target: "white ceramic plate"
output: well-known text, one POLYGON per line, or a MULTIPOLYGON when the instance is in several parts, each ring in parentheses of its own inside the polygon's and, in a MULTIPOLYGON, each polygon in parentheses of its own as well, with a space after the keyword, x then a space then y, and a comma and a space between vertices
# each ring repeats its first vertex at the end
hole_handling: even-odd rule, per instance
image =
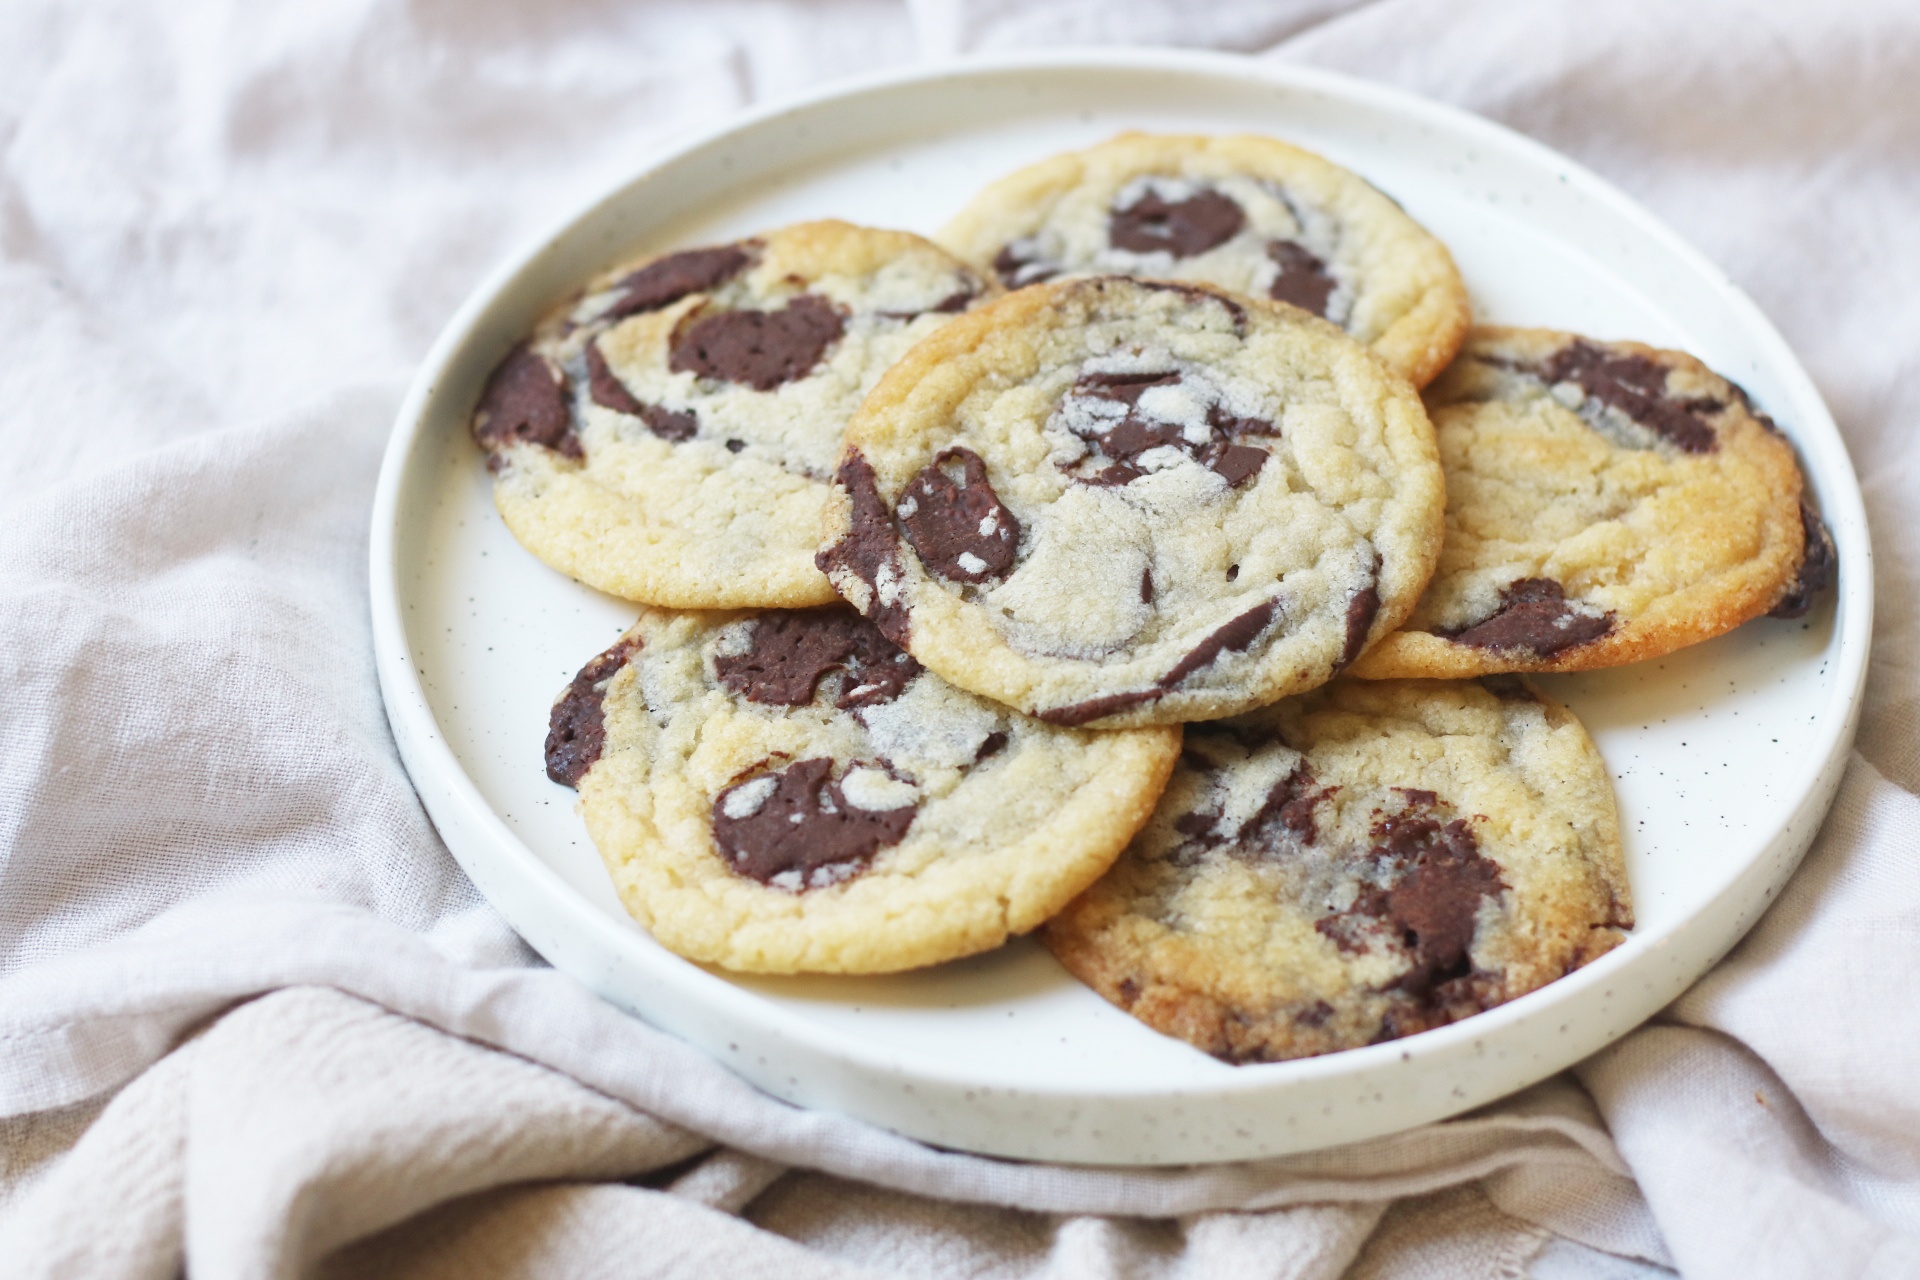
POLYGON ((1169 1163, 1254 1158, 1357 1140, 1450 1115, 1523 1087, 1598 1049, 1670 1001, 1741 936, 1795 867, 1830 802, 1854 728, 1872 621, 1867 533, 1855 476, 1826 408, 1778 334, 1737 288, 1649 214, 1567 159, 1484 120, 1361 81, 1227 56, 1109 51, 1005 59, 866 81, 748 116, 645 162, 634 177, 492 274, 441 334, 401 411, 381 477, 372 530, 372 610, 380 679, 399 749, 443 838, 483 893, 541 954, 603 996, 699 1046, 763 1089, 796 1103, 848 1113, 932 1143, 1009 1156, 1094 1163, 1169 1163), (923 972, 880 978, 740 979, 705 970, 664 952, 622 911, 565 790, 544 777, 542 747, 550 702, 581 664, 631 623, 634 608, 563 578, 519 548, 499 521, 466 421, 486 373, 547 307, 619 256, 731 238, 798 219, 829 216, 932 233, 982 184, 1014 167, 1127 129, 1271 132, 1363 173, 1452 246, 1481 317, 1684 347, 1748 388, 1796 440, 1841 551, 1840 592, 1801 622, 1761 621, 1660 662, 1546 682, 1592 730, 1616 780, 1639 925, 1629 943, 1574 976, 1465 1022, 1400 1041, 1294 1063, 1231 1068, 1143 1027, 1076 984, 1033 942, 923 972))

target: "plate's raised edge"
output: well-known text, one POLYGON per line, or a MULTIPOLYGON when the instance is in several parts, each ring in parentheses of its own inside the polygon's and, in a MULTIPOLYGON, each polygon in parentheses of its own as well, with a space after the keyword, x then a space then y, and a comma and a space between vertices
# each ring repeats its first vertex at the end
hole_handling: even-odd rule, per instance
MULTIPOLYGON (((1556 170, 1722 287, 1795 404, 1796 443, 1821 455, 1817 472, 1845 482, 1823 486, 1820 496, 1841 553, 1838 617, 1842 640, 1834 689, 1809 751, 1817 782, 1788 824, 1817 822, 1831 799, 1857 720, 1871 630, 1871 557, 1864 506, 1843 441, 1818 391, 1775 327, 1727 275, 1622 191, 1565 156, 1485 118, 1400 90, 1327 71, 1224 54, 1182 51, 1087 49, 978 58, 850 79, 743 113, 713 127, 658 148, 633 173, 557 219, 485 277, 437 337, 403 402, 382 465, 372 513, 369 589, 376 667, 396 743, 434 822, 491 844, 520 883, 566 902, 579 941, 608 949, 633 946, 629 930, 587 904, 509 830, 461 768, 433 718, 406 640, 397 575, 399 500, 427 407, 447 367, 501 292, 572 226, 662 165, 737 132, 828 102, 915 83, 1045 69, 1180 72, 1266 83, 1440 118, 1457 130, 1556 170)), ((1405 1040, 1314 1059, 1239 1068, 1210 1084, 1211 1093, 1259 1093, 1282 1083, 1356 1073, 1414 1052, 1423 1057, 1489 1034, 1583 988, 1611 980, 1633 952, 1663 945, 1685 919, 1654 935, 1636 934, 1627 946, 1542 990, 1460 1023, 1405 1040)), ((903 1073, 956 1087, 980 1080, 928 1061, 907 1062, 886 1047, 822 1027, 689 964, 675 974, 690 995, 769 1025, 820 1055, 879 1073, 903 1073)), ((1757 868, 1751 864, 1728 874, 1696 916, 1740 893, 1757 868)), ((1106 1089, 1076 1088, 1071 1097, 1147 1098, 1165 1092, 1155 1087, 1106 1089)))

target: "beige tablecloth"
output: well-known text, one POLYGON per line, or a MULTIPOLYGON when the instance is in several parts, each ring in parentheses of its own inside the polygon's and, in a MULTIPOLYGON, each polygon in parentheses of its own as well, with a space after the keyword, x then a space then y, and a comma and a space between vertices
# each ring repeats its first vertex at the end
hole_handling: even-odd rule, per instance
POLYGON ((1920 533, 1920 10, 1910 4, 1274 0, 705 0, 689 3, 342 0, 337 4, 15 0, 0 10, 0 964, 0 1272, 10 1276, 763 1276, 1519 1276, 1920 1276, 1920 676, 1920 533), (1787 333, 1836 412, 1865 485, 1878 556, 1878 635, 1862 734, 1838 802, 1802 871, 1742 947, 1661 1017, 1571 1073, 1474 1117, 1355 1148, 1251 1166, 1133 1173, 1020 1165, 930 1150, 844 1119, 785 1108, 542 967, 477 896, 437 842, 393 753, 370 666, 363 544, 378 453, 411 367, 478 275, 512 245, 674 132, 838 75, 976 51, 1093 42, 1178 42, 1371 75, 1492 116, 1572 154, 1637 195, 1727 269, 1787 333))

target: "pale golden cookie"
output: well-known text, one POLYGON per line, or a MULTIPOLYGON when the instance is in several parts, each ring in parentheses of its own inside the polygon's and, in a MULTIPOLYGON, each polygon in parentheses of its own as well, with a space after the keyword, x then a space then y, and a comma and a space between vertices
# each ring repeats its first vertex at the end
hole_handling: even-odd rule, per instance
POLYGON ((1340 330, 1299 310, 1202 287, 1110 277, 1085 277, 1021 290, 958 319, 907 354, 872 393, 851 425, 819 561, 843 594, 923 663, 957 685, 1059 724, 1141 725, 1228 716, 1320 684, 1406 616, 1438 555, 1444 490, 1428 421, 1412 387, 1340 330))
POLYGON ((1083 151, 1062 154, 1020 170, 984 189, 938 236, 941 243, 1013 289, 1072 273, 1121 274, 1202 282, 1303 307, 1342 326, 1419 386, 1447 365, 1471 321, 1467 292, 1445 246, 1366 180, 1307 151, 1261 135, 1165 136, 1129 133, 1083 151))
POLYGON ((1144 1023, 1232 1063, 1275 1061, 1365 1045, 1441 1026, 1532 991, 1616 947, 1633 921, 1613 794, 1602 759, 1572 713, 1509 676, 1485 682, 1337 682, 1233 721, 1189 727, 1183 757, 1154 815, 1110 873, 1048 926, 1043 939, 1072 973, 1144 1023))
POLYGON ((1180 747, 1173 728, 1102 733, 1049 726, 953 688, 903 654, 849 608, 750 613, 646 611, 619 644, 587 665, 555 704, 547 745, 549 776, 579 788, 585 822, 629 911, 667 948, 692 959, 750 972, 874 973, 906 969, 983 951, 1036 927, 1104 872, 1150 812, 1180 747))
POLYGON ((473 430, 496 473, 495 502, 513 534, 546 563, 594 587, 631 599, 680 607, 791 606, 829 602, 834 593, 812 562, 823 504, 845 423, 882 372, 903 352, 994 287, 932 243, 910 234, 825 221, 794 226, 734 244, 677 252, 609 273, 551 316, 495 370, 474 413, 473 430))
POLYGON ((1477 328, 1460 359, 1426 394, 1447 476, 1446 536, 1438 570, 1409 620, 1356 663, 1353 674, 1368 678, 1473 676, 1497 672, 1585 670, 1652 658, 1723 633, 1767 611, 1803 612, 1832 567, 1831 545, 1818 518, 1801 504, 1802 478, 1790 444, 1742 392, 1687 355, 1624 342, 1602 343, 1550 330, 1477 328))

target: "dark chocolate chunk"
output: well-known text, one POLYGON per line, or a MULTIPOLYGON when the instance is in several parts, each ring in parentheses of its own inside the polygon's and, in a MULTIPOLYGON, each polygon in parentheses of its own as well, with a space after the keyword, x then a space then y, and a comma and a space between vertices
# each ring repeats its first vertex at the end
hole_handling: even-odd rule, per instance
POLYGON ((1006 732, 997 730, 987 735, 976 752, 974 763, 978 763, 998 753, 1006 747, 1010 739, 1006 732))
POLYGON ((903 648, 908 644, 909 617, 901 603, 882 599, 879 582, 883 574, 891 585, 900 582, 902 573, 898 538, 890 513, 878 491, 874 469, 858 450, 849 450, 838 471, 836 481, 849 495, 852 511, 849 531, 839 540, 815 554, 816 567, 830 576, 838 571, 850 574, 867 585, 870 598, 864 612, 887 638, 903 648))
POLYGON ((1481 855, 1472 827, 1462 819, 1447 819, 1434 792, 1399 788, 1407 803, 1404 811, 1384 819, 1374 828, 1378 843, 1367 852, 1385 878, 1385 884, 1364 888, 1347 910, 1317 921, 1315 929, 1345 951, 1365 949, 1370 936, 1379 936, 1366 922, 1372 920, 1389 929, 1411 956, 1410 968, 1388 987, 1410 998, 1411 1007, 1394 1011, 1380 1038, 1389 1039, 1444 1023, 1480 1007, 1470 956, 1481 899, 1496 898, 1506 887, 1498 866, 1481 855))
POLYGON ((1226 479, 1230 487, 1237 487, 1258 474, 1269 456, 1265 450, 1254 447, 1215 441, 1202 451, 1199 460, 1226 479))
POLYGON ((1270 298, 1299 307, 1317 316, 1325 317, 1330 299, 1339 282, 1327 271, 1325 263, 1303 246, 1291 240, 1277 240, 1269 243, 1266 253, 1279 269, 1268 290, 1270 298))
POLYGON ((1062 707, 1037 711, 1034 716, 1044 722, 1065 727, 1076 727, 1104 717, 1118 713, 1164 696, 1164 689, 1155 688, 1146 690, 1109 695, 1062 707))
POLYGON ((1273 620, 1279 609, 1278 599, 1269 599, 1225 623, 1207 636, 1158 681, 1161 688, 1170 689, 1191 674, 1214 663, 1224 651, 1242 652, 1248 649, 1273 620))
POLYGON ((844 672, 846 678, 834 706, 844 710, 892 701, 921 670, 920 664, 884 637, 871 622, 841 605, 801 610, 770 610, 749 621, 749 649, 743 654, 715 656, 715 669, 721 685, 754 703, 795 707, 813 702, 817 683, 830 671, 844 672))
POLYGON ((1140 598, 1142 603, 1150 604, 1154 602, 1155 594, 1151 568, 1143 569, 1140 587, 1140 598))
POLYGON ((736 454, 742 452, 746 447, 746 442, 739 439, 731 438, 725 441, 725 446, 728 451, 736 454))
POLYGON ((617 412, 637 416, 642 414, 645 406, 635 398, 613 372, 599 349, 597 342, 588 342, 586 349, 586 360, 589 376, 589 396, 594 403, 617 412))
POLYGON ((1837 559, 1837 552, 1830 533, 1821 517, 1803 501, 1800 505, 1804 542, 1803 559, 1795 579, 1786 592, 1769 613, 1771 617, 1788 619, 1802 617, 1808 612, 1815 597, 1832 585, 1837 559))
POLYGON ((1166 446, 1178 447, 1183 441, 1182 432, 1176 424, 1143 422, 1130 416, 1099 438, 1102 449, 1111 457, 1130 462, 1149 449, 1166 446))
POLYGON ((1479 853, 1473 832, 1465 821, 1456 818, 1442 826, 1430 817, 1397 818, 1386 840, 1412 860, 1411 868, 1386 894, 1385 915, 1400 931, 1418 967, 1426 968, 1429 979, 1463 976, 1481 898, 1497 895, 1505 886, 1497 866, 1479 853))
POLYGON ((546 771, 551 780, 574 788, 603 753, 605 741, 603 699, 607 683, 624 667, 640 646, 638 638, 624 638, 584 666, 552 707, 545 747, 546 771))
POLYGON ((1145 390, 1151 387, 1176 385, 1182 380, 1178 371, 1158 372, 1097 372, 1083 373, 1075 382, 1075 392, 1134 406, 1145 390))
POLYGON ((694 293, 708 291, 734 277, 750 263, 749 241, 738 244, 690 250, 669 254, 646 265, 618 282, 623 294, 601 317, 607 321, 615 321, 637 313, 661 309, 694 293))
POLYGON ((1583 393, 1616 410, 1688 453, 1711 453, 1717 446, 1716 433, 1704 417, 1726 408, 1721 402, 1710 398, 1673 399, 1666 392, 1667 369, 1639 354, 1618 354, 1579 339, 1554 354, 1543 367, 1542 376, 1548 383, 1571 382, 1579 386, 1583 393))
POLYGON ((929 307, 914 311, 892 311, 879 313, 891 319, 910 320, 922 314, 955 314, 965 311, 979 293, 978 287, 968 286, 956 291, 929 307))
POLYGON ((697 320, 676 337, 669 352, 670 369, 741 384, 763 392, 809 374, 844 331, 844 319, 828 300, 811 294, 801 294, 779 311, 740 310, 719 312, 697 320))
POLYGON ((641 418, 654 434, 673 443, 684 442, 697 434, 698 422, 696 415, 690 411, 674 411, 641 402, 634 398, 611 369, 600 352, 596 343, 589 343, 586 352, 589 375, 589 395, 595 403, 612 410, 641 418))
POLYGON ((1209 846, 1217 845, 1224 842, 1224 838, 1218 834, 1218 815, 1200 812, 1189 812, 1176 818, 1172 824, 1176 832, 1199 841, 1209 846))
POLYGON ((957 314, 966 310, 980 292, 977 287, 967 286, 952 293, 931 308, 932 312, 938 314, 957 314))
POLYGON ((1482 687, 1502 701, 1535 703, 1539 700, 1520 676, 1511 674, 1497 674, 1479 677, 1478 682, 1482 687))
MULTIPOLYGON (((1137 404, 1141 394, 1152 387, 1178 385, 1181 379, 1177 372, 1167 373, 1094 373, 1082 375, 1077 381, 1072 394, 1127 405, 1128 413, 1105 430, 1091 438, 1108 457, 1126 462, 1151 448, 1185 443, 1178 425, 1144 420, 1137 415, 1137 404)), ((1129 466, 1130 480, 1143 473, 1129 466)))
MULTIPOLYGON (((1190 863, 1207 850, 1232 842, 1235 853, 1254 856, 1283 855, 1317 843, 1319 838, 1316 809, 1340 789, 1321 786, 1303 761, 1271 788, 1261 807, 1234 830, 1222 831, 1220 814, 1194 811, 1177 817, 1173 824, 1175 831, 1189 839, 1173 856, 1177 863, 1190 863)), ((1202 774, 1212 772, 1214 764, 1198 753, 1183 753, 1183 763, 1202 774)), ((1205 737, 1206 730, 1197 728, 1195 732, 1205 737)))
POLYGON ((1562 585, 1552 579, 1528 578, 1515 581, 1503 590, 1501 605, 1491 617, 1448 635, 1456 643, 1487 649, 1526 649, 1543 658, 1550 658, 1566 650, 1601 638, 1612 632, 1614 616, 1612 612, 1596 615, 1578 612, 1565 601, 1562 585))
POLYGON ((517 441, 542 445, 579 460, 584 454, 574 430, 562 372, 550 361, 534 351, 528 341, 516 346, 493 372, 485 386, 472 419, 472 433, 477 443, 492 456, 517 441))
POLYGON ((1346 618, 1346 636, 1341 654, 1335 665, 1336 670, 1344 669, 1358 657, 1363 649, 1378 612, 1380 602, 1376 583, 1370 583, 1350 598, 1346 618))
POLYGON ((1127 462, 1117 462, 1102 469, 1086 479, 1086 483, 1098 487, 1123 487, 1147 473, 1127 462))
POLYGON ((910 481, 895 509, 907 538, 925 565, 951 581, 978 583, 1005 575, 1013 567, 1021 527, 1015 515, 1000 502, 988 479, 984 460, 972 450, 958 447, 945 450, 910 481), (949 473, 956 463, 963 476, 958 481, 949 473))
POLYGON ((1017 240, 1004 246, 993 260, 993 268, 1007 288, 1018 288, 1043 282, 1057 276, 1060 270, 1058 266, 1044 261, 1038 254, 1035 245, 1017 240))
POLYGON ((1141 418, 1137 405, 1143 393, 1154 387, 1179 385, 1182 377, 1176 372, 1111 373, 1097 372, 1081 375, 1070 395, 1127 405, 1127 412, 1121 419, 1102 419, 1103 430, 1084 437, 1115 462, 1082 481, 1099 486, 1122 486, 1146 474, 1133 461, 1149 449, 1170 447, 1182 450, 1226 479, 1230 487, 1237 487, 1258 474, 1267 459, 1267 451, 1235 442, 1240 436, 1278 436, 1278 428, 1264 419, 1237 417, 1217 403, 1208 408, 1209 440, 1197 445, 1188 439, 1180 424, 1141 418))
POLYGON ((698 419, 694 412, 669 410, 657 405, 642 405, 640 416, 653 433, 663 439, 677 443, 692 439, 698 432, 698 419))
POLYGON ((1318 841, 1316 811, 1318 806, 1333 795, 1338 787, 1322 787, 1303 761, 1272 788, 1262 806, 1247 822, 1240 835, 1240 842, 1245 844, 1262 836, 1275 834, 1274 827, 1283 829, 1302 844, 1311 845, 1318 841))
POLYGON ((817 887, 823 878, 815 874, 830 868, 825 883, 841 880, 871 858, 880 848, 896 844, 903 838, 917 813, 917 803, 890 810, 864 810, 849 805, 838 782, 831 780, 832 759, 819 758, 800 761, 776 773, 758 775, 728 787, 715 798, 711 815, 715 839, 735 872, 765 884, 786 872, 799 872, 800 887, 817 887), (765 788, 768 776, 775 784, 750 813, 735 818, 727 815, 729 800, 743 788, 765 788))
POLYGON ((1174 258, 1187 258, 1206 252, 1231 239, 1246 223, 1245 213, 1235 200, 1215 190, 1207 189, 1181 200, 1170 202, 1151 190, 1126 208, 1110 211, 1109 242, 1115 248, 1134 253, 1169 252, 1174 258))
POLYGON ((1208 423, 1216 438, 1232 440, 1243 436, 1278 437, 1281 430, 1273 423, 1264 419, 1231 415, 1222 405, 1216 404, 1208 410, 1208 423))
MULTIPOLYGON (((1177 816, 1172 823, 1173 829, 1185 839, 1168 853, 1167 859, 1173 866, 1188 867, 1202 864, 1209 852, 1227 843, 1231 833, 1221 831, 1221 814, 1205 811, 1194 811, 1177 816)), ((1212 767, 1209 763, 1194 758, 1183 752, 1182 762, 1188 767, 1204 773, 1212 767)))

